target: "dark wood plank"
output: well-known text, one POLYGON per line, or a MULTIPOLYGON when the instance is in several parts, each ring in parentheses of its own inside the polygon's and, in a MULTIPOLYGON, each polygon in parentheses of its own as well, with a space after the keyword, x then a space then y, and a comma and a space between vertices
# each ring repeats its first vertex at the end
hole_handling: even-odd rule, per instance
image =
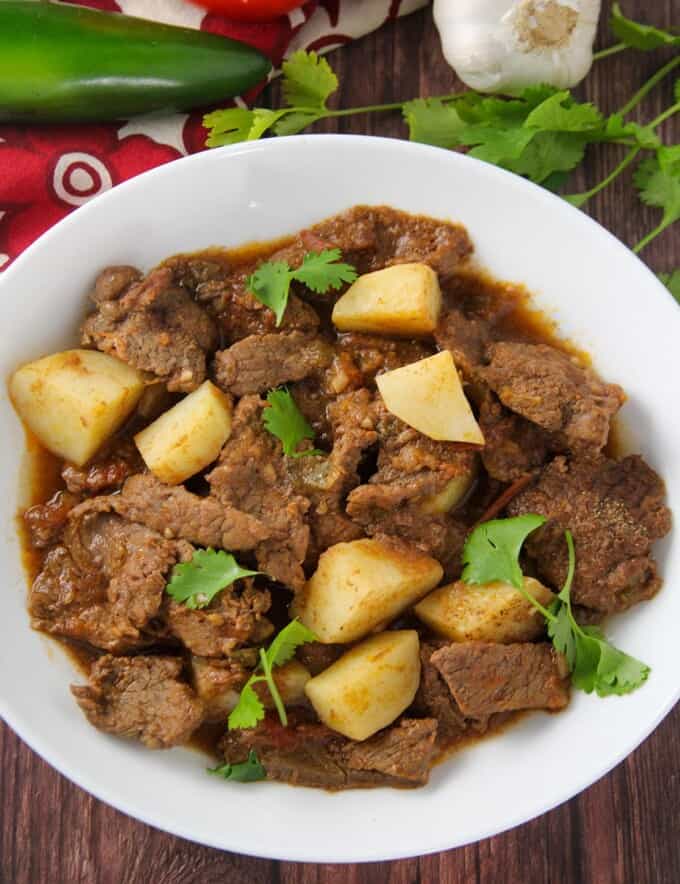
MULTIPOLYGON (((280 884, 499 884, 506 881, 527 884, 676 884, 680 879, 680 853, 676 847, 680 821, 680 708, 676 708, 656 731, 626 762, 574 800, 519 828, 468 847, 418 859, 356 866, 308 865, 253 859, 201 847, 147 827, 100 803, 61 777, 26 747, 6 726, 0 724, 0 816, 0 881, 4 884, 156 884, 218 884, 280 884)), ((393 25, 333 55, 333 63, 341 78, 340 105, 345 107, 392 101, 412 96, 444 94, 461 87, 443 60, 429 10, 393 25)), ((624 53, 598 64, 581 92, 607 110, 615 110, 662 63, 663 53, 624 53)), ((624 176, 592 201, 588 212, 630 246, 658 222, 657 212, 639 207, 628 176, 624 176)), ((405 130, 397 113, 341 119, 325 123, 321 130, 405 137, 405 130)), ((656 271, 680 265, 680 237, 676 226, 657 239, 642 256, 656 271)), ((608 148, 592 150, 571 183, 574 190, 592 186, 613 167, 613 151, 608 148)), ((627 0, 625 10, 634 17, 648 16, 661 25, 678 24, 677 0, 627 0)), ((640 119, 650 120, 672 101, 671 80, 656 89, 645 103, 640 119)), ((666 127, 668 137, 678 141, 678 120, 666 127)), ((555 776, 559 776, 559 758, 555 761, 555 776)))

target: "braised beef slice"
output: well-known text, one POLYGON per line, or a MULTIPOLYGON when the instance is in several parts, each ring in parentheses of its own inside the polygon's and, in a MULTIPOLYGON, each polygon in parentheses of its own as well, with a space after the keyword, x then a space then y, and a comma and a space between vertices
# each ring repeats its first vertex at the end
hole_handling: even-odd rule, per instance
POLYGON ((560 709, 567 705, 569 698, 568 672, 565 661, 550 645, 525 643, 505 644, 478 642, 462 642, 449 645, 434 652, 430 660, 442 675, 461 711, 466 717, 479 718, 497 713, 526 709, 560 709))
POLYGON ((485 444, 481 452, 482 462, 487 473, 493 478, 505 483, 509 483, 535 470, 546 462, 551 444, 551 436, 537 425, 503 407, 493 394, 488 394, 481 403, 479 415, 479 425, 484 437, 485 444))
POLYGON ((487 352, 489 364, 482 373, 484 379, 495 392, 506 407, 552 433, 561 435, 568 450, 584 453, 600 451, 606 445, 611 419, 626 399, 620 386, 602 383, 590 370, 579 365, 566 354, 548 345, 505 342, 490 345, 487 352))
POLYGON ((315 676, 331 665, 341 656, 345 649, 344 646, 337 644, 333 645, 325 644, 318 642, 308 642, 298 648, 296 655, 297 659, 308 669, 312 676, 315 676))
POLYGON ((375 421, 379 439, 378 470, 369 481, 353 490, 348 496, 347 513, 370 535, 393 534, 414 544, 428 553, 446 562, 460 550, 466 531, 447 513, 432 512, 428 506, 429 499, 444 490, 452 479, 473 474, 476 468, 476 453, 455 443, 435 441, 418 432, 386 410, 381 400, 376 400, 374 407, 375 421))
POLYGON ((320 337, 313 337, 301 332, 294 331, 276 334, 252 335, 237 342, 228 349, 217 352, 214 365, 215 381, 223 390, 239 397, 247 394, 262 393, 288 382, 297 381, 319 372, 329 364, 333 357, 333 348, 320 337))
POLYGON ((221 453, 219 463, 208 476, 212 494, 222 505, 234 508, 255 518, 265 526, 269 533, 269 538, 259 542, 255 549, 259 569, 290 588, 301 589, 305 579, 302 568, 309 541, 309 529, 304 517, 309 507, 309 501, 295 490, 288 474, 280 441, 266 430, 262 421, 262 413, 265 403, 256 396, 246 396, 240 400, 234 412, 231 435, 221 453))
POLYGON ((27 528, 31 545, 35 548, 44 548, 59 542, 69 513, 80 501, 80 497, 67 491, 56 491, 46 503, 34 505, 24 512, 23 518, 27 528))
POLYGON ((445 642, 436 640, 434 641, 421 641, 420 649, 421 665, 421 678, 412 708, 420 715, 430 716, 438 722, 437 743, 440 748, 445 748, 453 743, 470 728, 478 732, 485 732, 489 716, 484 715, 473 719, 466 719, 439 671, 431 662, 432 654, 438 649, 445 646, 445 642))
POLYGON ((143 647, 153 640, 143 632, 145 626, 158 615, 168 572, 178 559, 191 557, 191 546, 166 540, 146 527, 128 522, 108 511, 107 498, 84 502, 70 512, 62 544, 50 550, 30 592, 29 607, 33 628, 81 641, 112 652, 121 652, 143 647))
POLYGON ((126 482, 120 495, 110 498, 114 510, 131 521, 139 522, 169 538, 182 538, 200 546, 236 550, 252 549, 270 536, 270 529, 258 519, 231 506, 220 503, 215 497, 202 497, 192 493, 183 487, 166 485, 150 473, 134 475, 126 482))
POLYGON ((564 538, 564 530, 569 528, 575 541, 576 569, 571 594, 575 603, 604 612, 620 611, 654 595, 662 585, 650 552, 652 543, 670 530, 670 513, 664 503, 664 486, 657 474, 636 454, 617 462, 600 456, 589 459, 558 457, 543 470, 537 483, 520 494, 508 506, 508 514, 538 513, 550 520, 528 538, 525 548, 534 561, 540 577, 553 586, 562 586, 567 572, 567 550, 564 538))
POLYGON ((182 662, 178 658, 146 656, 130 657, 114 657, 106 655, 92 665, 88 686, 72 686, 71 690, 90 723, 101 730, 124 737, 139 738, 148 748, 166 748, 184 743, 199 726, 203 718, 203 706, 190 687, 181 678, 182 662))
POLYGON ((96 458, 81 468, 69 463, 64 464, 61 474, 68 490, 75 494, 92 495, 118 490, 128 477, 143 470, 144 463, 132 439, 118 437, 94 457, 96 458))
POLYGON ((166 382, 170 391, 189 392, 199 386, 206 377, 206 354, 217 347, 217 333, 212 319, 184 290, 175 284, 170 267, 161 267, 154 270, 145 278, 121 290, 97 283, 93 299, 98 309, 84 322, 81 337, 82 344, 96 347, 141 370, 150 372, 166 382))
POLYGON ((290 715, 289 726, 284 728, 270 716, 253 729, 228 732, 220 745, 227 763, 243 762, 252 748, 266 771, 268 779, 332 790, 376 786, 417 786, 426 784, 434 757, 437 722, 433 719, 405 720, 361 743, 348 740, 323 725, 296 720, 290 715))
POLYGON ((166 599, 163 606, 163 617, 171 632, 195 655, 206 657, 228 656, 233 650, 247 643, 256 644, 265 640, 273 631, 272 623, 263 615, 269 610, 271 599, 269 592, 254 585, 252 579, 243 579, 222 590, 206 608, 193 609, 170 598, 166 599))

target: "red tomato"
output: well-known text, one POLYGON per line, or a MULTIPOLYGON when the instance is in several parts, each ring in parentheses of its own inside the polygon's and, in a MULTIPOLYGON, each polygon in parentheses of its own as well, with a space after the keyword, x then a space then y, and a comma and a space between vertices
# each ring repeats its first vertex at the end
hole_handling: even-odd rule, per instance
POLYGON ((197 4, 211 11, 239 21, 255 22, 270 21, 302 5, 303 0, 191 0, 197 4))

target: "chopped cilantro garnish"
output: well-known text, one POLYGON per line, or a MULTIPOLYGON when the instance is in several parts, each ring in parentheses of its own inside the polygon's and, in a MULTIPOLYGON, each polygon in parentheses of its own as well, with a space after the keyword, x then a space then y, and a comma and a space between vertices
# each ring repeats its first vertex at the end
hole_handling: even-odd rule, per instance
POLYGON ((171 579, 166 587, 166 592, 178 602, 183 603, 189 608, 194 609, 206 607, 218 593, 239 579, 259 573, 242 568, 236 561, 233 555, 222 550, 199 549, 194 552, 191 561, 175 565, 171 579))

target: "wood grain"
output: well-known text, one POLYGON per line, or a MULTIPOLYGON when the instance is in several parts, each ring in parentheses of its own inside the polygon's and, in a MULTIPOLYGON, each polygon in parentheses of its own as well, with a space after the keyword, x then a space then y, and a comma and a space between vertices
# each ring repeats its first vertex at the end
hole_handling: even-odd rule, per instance
MULTIPOLYGON (((635 753, 590 789, 554 811, 509 832, 458 850, 399 862, 346 866, 281 863, 244 857, 198 846, 147 827, 99 802, 64 779, 27 748, 6 726, 0 724, 0 883, 5 884, 269 884, 476 884, 675 884, 680 881, 680 707, 676 709, 635 753)), ((442 58, 430 11, 424 10, 334 54, 333 62, 342 83, 338 104, 346 107, 449 92, 461 87, 442 58)), ((614 110, 665 60, 664 53, 639 54, 627 52, 598 63, 581 92, 605 109, 614 110)), ((639 207, 626 174, 591 202, 589 213, 630 246, 657 223, 657 212, 639 207)), ((396 113, 344 119, 322 125, 321 130, 404 136, 404 127, 396 113)), ((656 271, 680 267, 680 236, 677 225, 655 240, 642 256, 656 271)), ((634 17, 647 17, 662 25, 680 24, 677 0, 627 1, 625 10, 634 17)), ((613 165, 613 150, 593 149, 571 183, 573 191, 594 185, 613 165)), ((672 82, 660 85, 645 103, 641 119, 651 119, 672 102, 672 82)), ((679 141, 677 120, 666 127, 667 138, 679 141)), ((555 760, 555 776, 559 776, 559 759, 555 760)), ((603 32, 601 46, 610 43, 603 32)))

